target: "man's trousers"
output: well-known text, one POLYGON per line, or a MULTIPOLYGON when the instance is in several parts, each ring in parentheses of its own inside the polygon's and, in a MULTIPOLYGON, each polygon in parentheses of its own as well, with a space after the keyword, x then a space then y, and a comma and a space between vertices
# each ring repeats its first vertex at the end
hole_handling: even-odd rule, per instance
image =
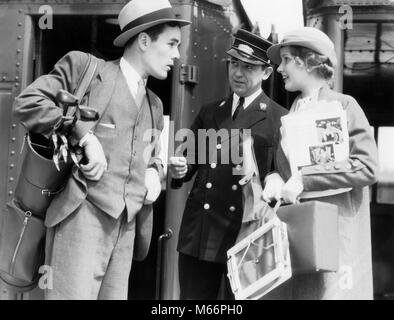
POLYGON ((116 220, 93 205, 89 201, 85 200, 78 209, 61 222, 52 228, 48 228, 46 240, 46 265, 50 272, 47 276, 47 288, 45 292, 45 299, 79 299, 83 300, 98 299, 127 299, 128 283, 132 260, 135 234, 135 219, 127 224, 126 211, 116 220))

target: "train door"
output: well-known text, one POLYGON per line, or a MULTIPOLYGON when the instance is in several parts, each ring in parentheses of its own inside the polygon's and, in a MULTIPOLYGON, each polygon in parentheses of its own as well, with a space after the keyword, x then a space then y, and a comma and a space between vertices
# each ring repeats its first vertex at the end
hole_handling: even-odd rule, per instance
MULTIPOLYGON (((72 37, 65 41, 63 36, 56 32, 40 32, 39 41, 39 54, 36 62, 40 67, 42 75, 49 72, 56 60, 70 50, 78 50, 90 52, 98 57, 108 60, 119 59, 124 51, 113 46, 112 42, 119 32, 119 26, 112 23, 117 16, 82 16, 68 15, 66 16, 56 16, 53 22, 63 26, 59 31, 63 34, 78 34, 78 37, 72 37)), ((162 232, 164 219, 165 190, 154 204, 154 225, 152 237, 152 243, 147 258, 141 262, 133 262, 131 274, 129 281, 129 299, 154 299, 156 286, 156 240, 162 232)), ((153 91, 162 99, 165 115, 169 116, 171 101, 171 95, 172 73, 170 73, 167 79, 163 81, 150 78, 147 85, 153 91)))
MULTIPOLYGON (((1 126, 1 146, 8 147, 7 152, 1 152, 1 179, 7 179, 7 183, 0 183, 1 204, 5 204, 12 196, 14 187, 13 183, 17 178, 19 150, 24 133, 23 129, 12 119, 11 110, 13 98, 25 87, 38 77, 51 71, 54 65, 63 55, 72 50, 89 52, 100 58, 107 60, 113 60, 121 57, 123 50, 112 45, 112 41, 119 33, 119 27, 116 23, 118 13, 124 4, 103 5, 98 11, 94 6, 86 5, 77 8, 70 6, 53 6, 52 28, 39 28, 40 15, 30 14, 38 12, 39 5, 12 9, 6 8, 7 12, 1 19, 1 39, 9 44, 10 52, 2 48, 0 55, 1 61, 14 61, 8 65, 6 70, 1 69, 2 80, 0 84, 1 126), (21 30, 16 29, 14 24, 20 24, 21 30), (9 127, 2 125, 10 123, 9 127), (18 59, 13 58, 18 55, 18 59)), ((147 299, 153 299, 155 292, 156 253, 155 240, 163 228, 165 191, 154 206, 154 228, 152 244, 148 257, 145 261, 133 264, 130 281, 133 289, 129 295, 130 299, 142 298, 147 299)), ((163 102, 164 114, 169 115, 171 102, 172 72, 164 82, 153 79, 148 80, 148 87, 160 96, 163 102)), ((36 289, 26 294, 14 296, 3 289, 1 298, 10 299, 43 299, 43 293, 41 289, 36 289)))
MULTIPOLYGON (((228 57, 225 52, 231 47, 233 30, 240 26, 250 30, 251 25, 242 6, 240 1, 214 0, 210 1, 194 1, 190 11, 190 18, 192 22, 192 26, 188 31, 186 38, 188 45, 183 48, 188 51, 180 53, 186 57, 185 63, 181 68, 182 77, 179 84, 173 86, 173 103, 171 107, 171 119, 174 119, 173 129, 170 133, 170 142, 173 143, 178 129, 189 128, 192 122, 197 115, 202 105, 224 98, 229 92, 227 77, 227 65, 228 57)), ((166 198, 166 212, 164 224, 164 235, 162 268, 160 272, 162 281, 158 286, 158 296, 164 299, 179 299, 178 264, 178 253, 176 249, 178 238, 178 233, 187 197, 193 182, 193 180, 177 190, 171 189, 168 183, 166 198)), ((182 140, 178 137, 174 144, 170 146, 169 150, 173 151, 182 140)))

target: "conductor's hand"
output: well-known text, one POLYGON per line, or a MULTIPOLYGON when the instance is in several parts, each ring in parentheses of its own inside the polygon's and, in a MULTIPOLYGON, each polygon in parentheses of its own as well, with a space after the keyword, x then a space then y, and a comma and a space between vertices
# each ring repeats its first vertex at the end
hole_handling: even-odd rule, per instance
POLYGON ((85 140, 83 145, 85 153, 88 163, 84 165, 80 164, 80 168, 84 176, 88 179, 94 181, 99 181, 103 174, 107 169, 107 163, 105 155, 101 144, 97 138, 94 134, 89 134, 89 137, 85 140))
POLYGON ((293 174, 290 179, 286 182, 282 189, 282 197, 284 201, 284 203, 288 203, 293 204, 297 203, 300 201, 298 199, 304 188, 302 180, 302 176, 300 172, 296 172, 298 173, 293 174))
POLYGON ((269 203, 273 200, 279 201, 281 198, 282 187, 283 187, 285 183, 281 177, 278 173, 272 173, 265 178, 265 186, 262 195, 263 200, 268 203, 269 203))
POLYGON ((182 179, 186 174, 188 169, 187 166, 187 161, 185 157, 170 157, 169 160, 169 171, 171 175, 172 178, 177 179, 182 179))

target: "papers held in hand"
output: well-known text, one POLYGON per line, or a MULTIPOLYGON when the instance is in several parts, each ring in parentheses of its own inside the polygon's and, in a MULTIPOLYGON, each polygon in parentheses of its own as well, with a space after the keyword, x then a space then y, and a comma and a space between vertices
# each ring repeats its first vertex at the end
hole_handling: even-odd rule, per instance
POLYGON ((316 105, 307 108, 307 110, 295 112, 282 117, 282 125, 281 132, 283 140, 281 144, 285 143, 284 150, 286 150, 292 173, 302 169, 303 167, 312 166, 324 165, 328 163, 346 161, 349 156, 349 138, 346 113, 339 102, 335 101, 330 102, 322 101, 318 101, 316 105))

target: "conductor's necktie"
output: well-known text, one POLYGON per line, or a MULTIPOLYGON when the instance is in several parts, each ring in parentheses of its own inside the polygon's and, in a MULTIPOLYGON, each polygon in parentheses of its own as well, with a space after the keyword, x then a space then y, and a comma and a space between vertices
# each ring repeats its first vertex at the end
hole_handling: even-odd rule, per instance
POLYGON ((244 97, 240 97, 238 103, 238 104, 232 117, 232 118, 234 121, 237 117, 239 113, 242 109, 244 105, 245 98, 244 97))

